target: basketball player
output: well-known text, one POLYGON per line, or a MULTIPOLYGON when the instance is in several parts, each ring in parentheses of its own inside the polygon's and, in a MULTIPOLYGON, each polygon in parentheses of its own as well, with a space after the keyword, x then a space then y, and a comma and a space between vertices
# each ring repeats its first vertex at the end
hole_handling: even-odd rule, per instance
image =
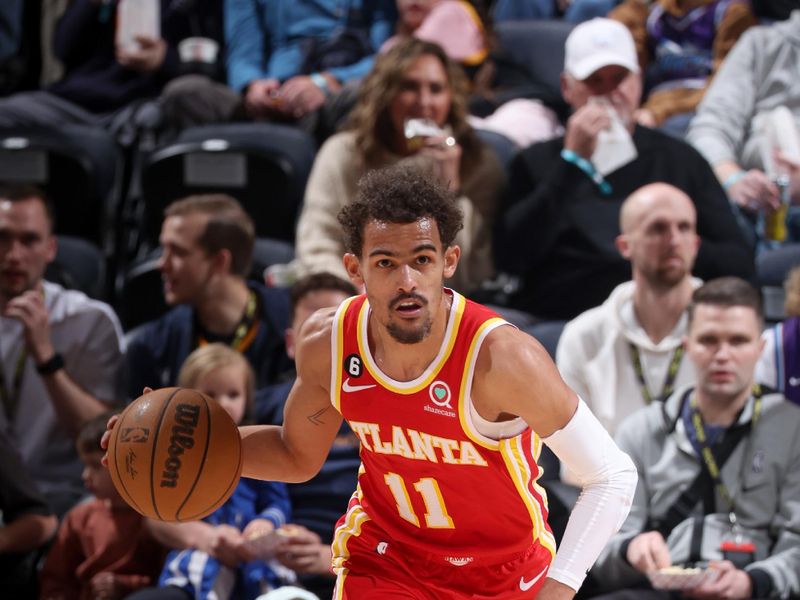
POLYGON ((297 379, 287 401, 283 426, 242 427, 245 477, 296 482, 312 478, 323 464, 344 416, 361 441, 362 471, 347 512, 339 522, 333 544, 333 569, 337 576, 334 598, 353 600, 385 599, 538 598, 550 599, 572 598, 607 540, 616 532, 628 513, 636 482, 635 468, 585 406, 563 382, 545 350, 529 336, 508 325, 487 309, 442 286, 457 268, 460 249, 452 243, 462 218, 450 194, 413 170, 395 167, 366 175, 357 198, 340 213, 349 251, 343 261, 355 287, 365 286, 366 294, 346 300, 338 309, 317 311, 300 330, 296 353, 297 379), (584 487, 558 551, 548 525, 545 494, 535 481, 542 474, 535 463, 543 440, 579 478, 584 487))
POLYGON ((561 378, 544 350, 530 337, 441 284, 456 271, 461 250, 451 242, 461 226, 461 217, 450 195, 412 170, 396 168, 370 173, 362 183, 358 198, 339 213, 349 247, 343 261, 352 281, 367 293, 344 302, 337 311, 318 311, 302 329, 297 350, 298 379, 288 399, 283 427, 258 426, 242 428, 245 456, 243 476, 299 482, 313 476, 323 462, 344 416, 361 440, 363 470, 347 513, 339 522, 333 546, 336 598, 533 598, 571 598, 608 538, 618 529, 628 512, 636 482, 635 468, 561 378), (546 522, 547 506, 535 462, 543 439, 586 485, 558 552, 546 522))

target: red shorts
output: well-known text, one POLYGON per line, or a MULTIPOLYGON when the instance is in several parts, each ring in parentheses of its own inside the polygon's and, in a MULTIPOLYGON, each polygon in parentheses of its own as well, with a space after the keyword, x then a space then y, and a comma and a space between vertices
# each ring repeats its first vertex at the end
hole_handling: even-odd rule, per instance
POLYGON ((517 600, 534 598, 542 585, 552 557, 549 551, 538 543, 521 552, 504 556, 486 557, 438 556, 414 547, 391 541, 373 521, 367 520, 361 525, 359 533, 350 537, 346 543, 345 557, 337 556, 334 545, 334 565, 343 565, 335 569, 337 576, 336 587, 333 598, 337 600, 448 600, 474 599, 517 600))

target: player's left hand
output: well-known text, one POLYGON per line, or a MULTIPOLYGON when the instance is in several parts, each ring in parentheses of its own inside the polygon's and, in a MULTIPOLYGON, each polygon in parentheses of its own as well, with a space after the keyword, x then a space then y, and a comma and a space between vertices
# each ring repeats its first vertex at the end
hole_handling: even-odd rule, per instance
POLYGON ((752 598, 752 586, 750 578, 745 571, 736 568, 731 561, 711 561, 708 567, 722 571, 717 579, 683 592, 686 597, 702 600, 730 600, 752 598))
POLYGON ((28 351, 36 363, 41 363, 51 358, 55 354, 50 335, 49 314, 44 302, 44 298, 40 290, 29 290, 12 299, 6 304, 5 316, 18 319, 23 323, 26 346, 28 351))

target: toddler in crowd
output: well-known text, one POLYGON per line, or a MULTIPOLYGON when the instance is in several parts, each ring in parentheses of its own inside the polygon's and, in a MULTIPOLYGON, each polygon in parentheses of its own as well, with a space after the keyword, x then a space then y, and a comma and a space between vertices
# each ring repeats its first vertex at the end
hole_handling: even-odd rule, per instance
MULTIPOLYGON (((294 573, 275 562, 260 561, 248 539, 267 534, 287 521, 290 507, 286 484, 242 478, 234 492, 224 505, 201 521, 175 523, 147 520, 150 528, 157 539, 171 548, 159 580, 159 587, 140 591, 128 600, 181 599, 236 599, 250 600, 271 589, 277 588, 294 579, 294 573)), ((181 367, 177 383, 182 387, 197 389, 217 401, 237 424, 247 423, 252 416, 254 399, 254 374, 246 358, 240 353, 221 343, 212 343, 200 347, 190 354, 181 367)))
POLYGON ((99 444, 110 415, 106 414, 94 418, 83 427, 77 439, 77 451, 84 466, 82 477, 87 490, 95 497, 78 505, 68 512, 60 526, 41 573, 41 600, 121 599, 132 592, 155 581, 163 565, 166 549, 153 539, 145 524, 145 519, 124 501, 115 488, 108 470, 100 463, 104 453, 99 444))

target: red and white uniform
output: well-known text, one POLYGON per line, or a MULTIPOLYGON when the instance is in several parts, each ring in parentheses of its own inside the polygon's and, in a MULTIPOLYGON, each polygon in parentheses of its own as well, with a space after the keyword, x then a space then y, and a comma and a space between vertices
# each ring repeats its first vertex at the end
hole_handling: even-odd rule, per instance
POLYGON ((536 463, 542 442, 530 428, 519 422, 510 436, 495 440, 479 433, 470 395, 475 365, 481 344, 490 331, 507 323, 485 308, 447 289, 453 300, 444 339, 437 357, 416 380, 397 382, 380 371, 367 344, 369 305, 365 295, 349 299, 337 310, 332 333, 333 364, 331 385, 332 401, 360 438, 362 463, 358 486, 345 516, 339 521, 333 545, 334 569, 337 574, 336 598, 530 598, 544 581, 544 574, 555 553, 555 543, 547 522, 547 503, 544 490, 535 482, 541 473, 536 463), (390 580, 389 587, 374 589, 377 580, 390 580))

